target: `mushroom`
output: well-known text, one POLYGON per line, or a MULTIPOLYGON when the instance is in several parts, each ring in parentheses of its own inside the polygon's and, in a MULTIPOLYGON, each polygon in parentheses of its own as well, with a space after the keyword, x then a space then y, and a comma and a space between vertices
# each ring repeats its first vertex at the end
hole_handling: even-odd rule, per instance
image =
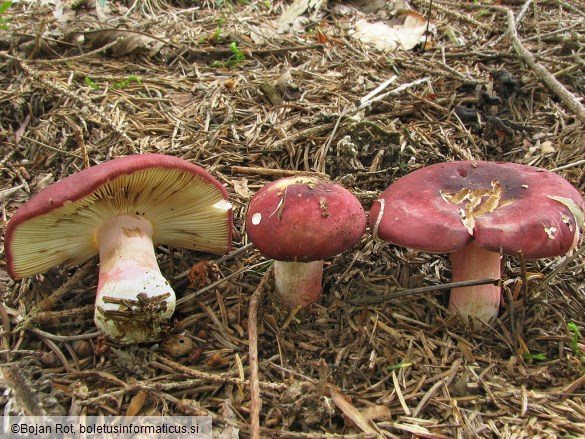
POLYGON ((154 154, 129 156, 112 160, 71 175, 41 191, 18 209, 8 224, 5 241, 7 264, 10 275, 16 279, 32 276, 62 264, 69 266, 79 265, 99 253, 100 267, 96 299, 95 324, 109 337, 121 343, 142 342, 157 338, 161 330, 161 323, 170 318, 175 309, 175 293, 159 270, 153 246, 161 244, 213 253, 226 253, 231 245, 232 211, 225 188, 201 167, 176 157, 154 154))
POLYGON ((365 231, 366 221, 365 213, 358 199, 344 188, 334 183, 311 177, 301 177, 285 178, 269 183, 257 192, 250 202, 246 218, 246 228, 249 238, 264 256, 274 259, 274 274, 276 295, 284 306, 292 310, 298 307, 304 307, 316 301, 320 294, 324 259, 332 257, 355 245, 359 240, 365 231))
MULTIPOLYGON (((398 180, 384 191, 371 207, 370 224, 374 238, 418 250, 440 253, 451 253, 452 275, 454 282, 487 278, 501 278, 501 254, 514 255, 521 253, 528 258, 546 258, 565 254, 577 245, 585 208, 583 201, 577 190, 567 181, 553 172, 521 164, 478 161, 461 161, 435 164, 418 170, 398 180)), ((451 289, 449 309, 466 317, 471 316, 488 323, 497 316, 501 293, 499 285, 482 285, 451 289)))

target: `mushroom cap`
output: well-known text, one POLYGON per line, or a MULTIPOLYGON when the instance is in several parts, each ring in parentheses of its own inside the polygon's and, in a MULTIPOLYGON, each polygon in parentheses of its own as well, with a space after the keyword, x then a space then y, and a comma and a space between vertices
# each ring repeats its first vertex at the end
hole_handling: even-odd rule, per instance
POLYGON ((92 167, 71 175, 46 188, 34 196, 13 215, 7 227, 5 242, 7 264, 10 275, 14 278, 21 278, 40 273, 59 265, 79 265, 98 253, 96 230, 103 221, 120 214, 133 214, 143 216, 153 224, 153 243, 216 253, 226 253, 231 246, 232 213, 225 188, 201 167, 176 157, 157 154, 148 154, 122 157, 92 167))
POLYGON ((527 258, 543 258, 564 254, 576 245, 585 209, 583 200, 577 190, 566 180, 553 172, 530 166, 512 163, 477 161, 461 161, 430 165, 413 172, 398 180, 385 190, 373 204, 370 214, 370 223, 374 236, 395 244, 423 251, 446 253, 459 250, 473 240, 484 249, 514 255, 521 251, 527 258))
POLYGON ((310 177, 289 177, 269 183, 256 193, 250 202, 246 218, 246 228, 249 238, 264 256, 280 261, 309 262, 332 257, 351 247, 357 243, 365 231, 366 221, 365 213, 358 199, 346 189, 334 183, 310 177))

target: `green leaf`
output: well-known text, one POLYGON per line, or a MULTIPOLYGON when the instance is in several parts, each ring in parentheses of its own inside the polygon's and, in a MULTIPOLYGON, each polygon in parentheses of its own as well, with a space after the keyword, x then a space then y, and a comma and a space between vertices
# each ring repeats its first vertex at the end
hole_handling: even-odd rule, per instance
POLYGON ((567 325, 568 329, 572 332, 571 343, 571 347, 575 355, 576 355, 580 358, 583 357, 583 353, 580 350, 578 346, 578 341, 581 335, 579 329, 574 323, 570 322, 567 325))
POLYGON ((12 4, 12 0, 6 0, 0 4, 0 15, 7 11, 11 6, 12 4))
POLYGON ((523 356, 525 360, 530 361, 546 361, 546 357, 545 354, 540 353, 536 354, 525 353, 523 356))
POLYGON ((99 90, 100 87, 90 78, 86 76, 85 78, 85 82, 91 89, 95 90, 99 90))
POLYGON ((236 42, 231 42, 230 47, 231 52, 235 55, 236 59, 236 61, 243 61, 245 58, 245 56, 237 46, 236 42))
POLYGON ((400 364, 386 366, 386 370, 390 371, 404 368, 409 367, 413 365, 413 363, 409 362, 411 363, 398 363, 400 364))
POLYGON ((8 30, 8 25, 6 19, 2 18, 2 14, 8 10, 11 6, 12 4, 12 0, 7 0, 1 3, 0 4, 0 29, 4 30, 8 30))
POLYGON ((139 77, 135 75, 131 75, 127 77, 127 78, 120 82, 116 83, 112 85, 112 88, 122 88, 127 86, 132 82, 136 82, 141 85, 141 81, 139 77))

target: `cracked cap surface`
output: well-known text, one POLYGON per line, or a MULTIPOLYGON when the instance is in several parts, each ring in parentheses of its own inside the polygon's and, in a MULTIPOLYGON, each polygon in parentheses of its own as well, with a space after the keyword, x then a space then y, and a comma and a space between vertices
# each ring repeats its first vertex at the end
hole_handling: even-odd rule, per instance
POLYGON ((553 172, 530 166, 512 163, 477 161, 461 161, 435 164, 418 170, 401 178, 387 188, 373 204, 370 214, 370 225, 375 237, 398 245, 428 252, 448 253, 462 248, 473 240, 487 250, 513 255, 520 251, 528 258, 538 258, 551 257, 564 254, 577 244, 585 207, 581 195, 568 181, 553 172))

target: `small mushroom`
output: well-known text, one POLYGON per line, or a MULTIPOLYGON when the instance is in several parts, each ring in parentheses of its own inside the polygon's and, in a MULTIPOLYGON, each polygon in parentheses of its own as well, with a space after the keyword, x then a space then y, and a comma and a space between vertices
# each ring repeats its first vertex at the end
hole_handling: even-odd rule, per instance
POLYGON ((159 154, 129 156, 112 160, 71 175, 39 192, 15 212, 8 225, 5 242, 8 271, 14 279, 32 276, 59 265, 79 265, 99 253, 100 269, 96 300, 95 323, 109 337, 121 343, 149 341, 159 336, 161 323, 170 318, 175 309, 175 293, 160 272, 153 247, 160 244, 214 253, 226 253, 231 245, 232 211, 225 188, 201 167, 178 158, 159 154))
POLYGON ((344 188, 334 183, 310 177, 290 177, 271 182, 258 191, 251 200, 246 217, 246 228, 249 238, 264 256, 275 259, 274 272, 276 294, 284 305, 290 309, 307 306, 317 300, 321 292, 323 260, 334 256, 355 245, 359 240, 365 231, 366 221, 365 213, 358 199, 344 188))
MULTIPOLYGON (((537 259, 562 255, 577 246, 585 209, 583 201, 577 190, 567 181, 553 172, 521 164, 478 161, 461 161, 432 165, 418 170, 398 180, 384 191, 372 207, 370 214, 370 224, 374 238, 418 250, 439 253, 451 253, 453 282, 489 278, 499 278, 501 274, 501 254, 514 255, 521 253, 527 258, 537 259)), ((466 317, 471 316, 488 323, 497 316, 501 292, 498 286, 483 285, 451 289, 449 309, 466 317)))

